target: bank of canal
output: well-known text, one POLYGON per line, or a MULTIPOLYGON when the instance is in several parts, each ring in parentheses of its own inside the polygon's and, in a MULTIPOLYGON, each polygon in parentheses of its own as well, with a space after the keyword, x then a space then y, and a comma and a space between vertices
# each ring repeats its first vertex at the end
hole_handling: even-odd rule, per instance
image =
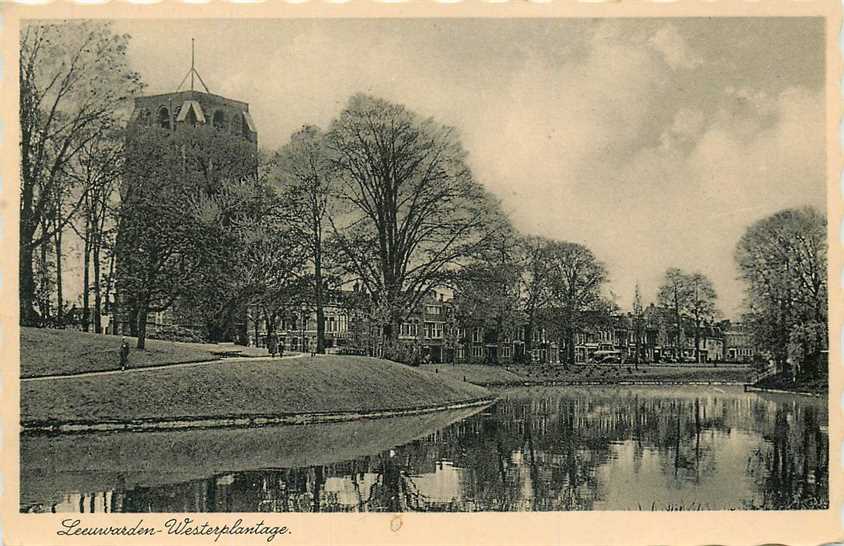
POLYGON ((829 506, 829 447, 827 406, 822 399, 748 392, 737 386, 700 386, 670 387, 604 386, 600 387, 533 387, 502 390, 496 402, 488 407, 352 422, 252 428, 197 429, 184 431, 25 436, 21 440, 21 511, 83 512, 436 511, 824 509, 829 506))
POLYGON ((225 361, 200 366, 151 368, 143 371, 21 382, 21 422, 25 431, 66 432, 136 428, 143 429, 257 425, 281 423, 308 423, 403 415, 480 405, 494 400, 494 395, 483 387, 385 360, 364 357, 320 355, 293 359, 225 361))

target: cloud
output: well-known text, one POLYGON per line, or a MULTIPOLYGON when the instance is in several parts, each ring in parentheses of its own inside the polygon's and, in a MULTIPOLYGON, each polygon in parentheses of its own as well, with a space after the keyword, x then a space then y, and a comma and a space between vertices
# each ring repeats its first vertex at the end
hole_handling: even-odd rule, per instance
POLYGON ((695 68, 702 64, 703 60, 698 55, 691 51, 685 40, 674 25, 667 24, 658 30, 648 41, 651 46, 662 55, 663 59, 671 69, 675 70, 695 68))

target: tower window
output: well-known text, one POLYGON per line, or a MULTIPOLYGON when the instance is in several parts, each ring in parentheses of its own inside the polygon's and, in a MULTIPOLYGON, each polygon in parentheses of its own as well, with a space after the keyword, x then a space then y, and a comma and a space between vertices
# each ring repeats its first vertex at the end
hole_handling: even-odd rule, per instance
POLYGON ((150 111, 146 109, 142 109, 139 114, 138 119, 139 123, 144 127, 149 127, 151 124, 151 115, 150 111))
POLYGON ((158 114, 158 122, 160 127, 164 129, 170 129, 170 114, 168 108, 164 107, 160 107, 158 114))
POLYGON ((222 110, 218 110, 214 112, 213 119, 213 124, 216 129, 225 129, 225 115, 222 110))

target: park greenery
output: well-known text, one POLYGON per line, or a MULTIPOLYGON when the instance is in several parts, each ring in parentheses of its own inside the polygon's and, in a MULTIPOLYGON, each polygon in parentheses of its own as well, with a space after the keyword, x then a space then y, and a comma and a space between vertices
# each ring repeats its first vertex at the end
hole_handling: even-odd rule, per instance
MULTIPOLYGON (((115 34, 107 22, 72 22, 28 25, 21 35, 20 80, 21 97, 20 322, 26 326, 60 326, 73 319, 62 287, 63 237, 74 232, 83 243, 82 330, 102 332, 102 319, 120 301, 139 348, 144 348, 148 314, 168 309, 209 339, 245 342, 248 313, 274 331, 286 315, 305 306, 317 314, 317 352, 323 352, 325 307, 330 303, 350 306, 377 327, 386 358, 398 358, 400 325, 436 290, 450 290, 459 302, 458 319, 494 333, 500 344, 517 325, 524 326, 527 353, 540 326, 558 339, 565 363, 574 363, 575 334, 597 316, 613 316, 620 312, 608 287, 609 270, 585 244, 518 233, 498 201, 472 173, 457 130, 399 104, 364 94, 353 95, 327 127, 305 126, 279 150, 260 153, 237 136, 206 126, 180 132, 138 127, 131 122, 132 99, 144 89, 140 76, 131 70, 127 56, 128 36, 115 34)), ((761 353, 804 374, 818 374, 827 344, 826 217, 814 209, 784 210, 751 225, 737 244, 736 261, 747 288, 746 322, 761 353)), ((690 323, 697 352, 703 328, 720 318, 714 285, 703 273, 668 268, 656 298, 674 325, 674 347, 679 351, 690 323)), ((641 345, 646 316, 638 285, 630 318, 637 348, 641 345)))

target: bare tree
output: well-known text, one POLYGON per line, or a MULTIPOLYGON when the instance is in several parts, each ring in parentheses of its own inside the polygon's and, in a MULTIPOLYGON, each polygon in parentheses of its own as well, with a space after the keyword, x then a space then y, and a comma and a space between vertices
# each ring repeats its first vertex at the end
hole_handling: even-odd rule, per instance
POLYGON ((273 158, 273 176, 281 186, 286 206, 291 207, 291 226, 308 249, 308 257, 313 268, 312 287, 317 325, 316 353, 325 352, 325 278, 324 271, 327 264, 325 249, 325 235, 329 229, 328 220, 333 164, 322 133, 318 127, 308 126, 292 135, 291 140, 273 158))
POLYGON ((550 250, 553 246, 552 241, 538 236, 528 236, 522 238, 519 243, 520 257, 520 288, 521 310, 525 321, 524 328, 524 354, 526 358, 531 354, 534 330, 540 311, 549 305, 551 294, 550 280, 552 271, 550 267, 550 250))
POLYGON ((637 370, 640 362, 642 350, 642 343, 644 324, 644 311, 642 303, 639 284, 636 283, 632 308, 632 316, 635 352, 634 363, 637 370))
POLYGON ((84 21, 53 24, 30 24, 23 29, 21 39, 20 72, 21 173, 20 236, 20 318, 22 324, 35 324, 37 319, 33 305, 36 288, 33 267, 33 252, 51 241, 65 228, 85 198, 84 192, 77 192, 73 201, 58 206, 56 199, 68 195, 65 185, 71 180, 66 175, 66 166, 85 145, 103 132, 119 124, 126 114, 131 96, 141 89, 140 77, 129 69, 126 55, 129 36, 113 34, 109 23, 84 21))
POLYGON ((504 223, 497 203, 473 177, 464 160, 465 156, 454 129, 421 117, 402 106, 369 96, 355 95, 331 126, 327 138, 337 176, 337 195, 343 208, 331 221, 349 271, 359 279, 378 304, 385 344, 389 352, 397 341, 399 325, 432 290, 447 283, 452 273, 497 235, 504 223))
POLYGON ((82 291, 83 306, 81 323, 84 331, 89 331, 91 324, 95 333, 102 333, 103 293, 102 285, 103 279, 102 255, 106 247, 110 245, 109 239, 113 233, 108 224, 113 217, 116 203, 115 194, 122 172, 124 153, 124 136, 121 130, 102 134, 85 144, 74 159, 69 163, 67 171, 83 194, 83 199, 77 220, 70 224, 83 243, 83 268, 82 291), (93 290, 93 308, 90 301, 90 295, 93 290))

